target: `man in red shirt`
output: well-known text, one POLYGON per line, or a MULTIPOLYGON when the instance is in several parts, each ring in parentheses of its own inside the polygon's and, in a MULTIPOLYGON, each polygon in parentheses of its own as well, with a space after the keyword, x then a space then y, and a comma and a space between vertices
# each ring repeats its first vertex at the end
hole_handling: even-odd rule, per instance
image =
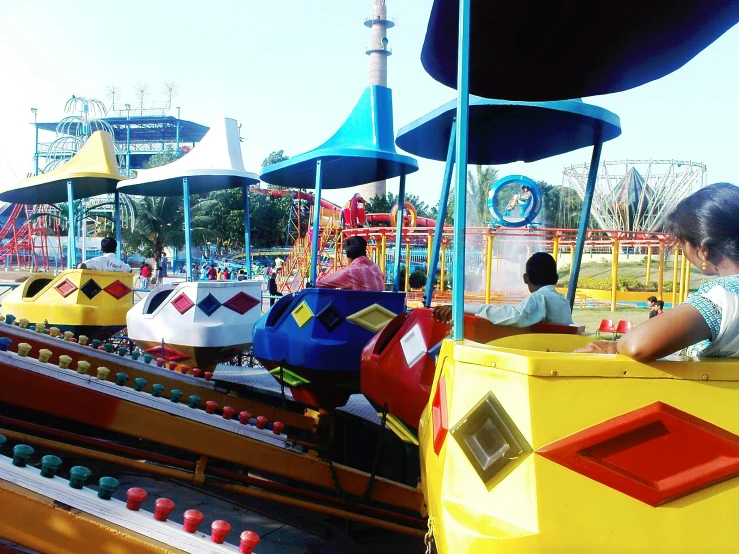
POLYGON ((344 243, 344 250, 350 262, 349 266, 321 278, 316 282, 316 287, 355 290, 365 290, 384 291, 385 280, 380 268, 373 262, 366 257, 367 242, 363 237, 348 237, 344 243))
POLYGON ((214 264, 211 264, 207 271, 207 274, 208 280, 217 280, 218 271, 216 269, 214 264))

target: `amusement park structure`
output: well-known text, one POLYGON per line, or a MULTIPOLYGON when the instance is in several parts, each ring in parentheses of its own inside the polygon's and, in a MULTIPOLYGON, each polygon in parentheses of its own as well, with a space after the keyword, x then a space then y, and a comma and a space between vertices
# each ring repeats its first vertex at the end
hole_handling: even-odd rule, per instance
MULTIPOLYGON (((706 184, 706 165, 698 162, 674 160, 651 160, 635 160, 603 161, 598 168, 598 177, 593 200, 592 215, 602 229, 621 229, 629 231, 658 231, 666 215, 671 212, 678 202, 706 184)), ((582 199, 585 195, 587 179, 591 165, 585 163, 568 167, 563 170, 563 184, 572 187, 582 199)))
MULTIPOLYGON (((193 150, 176 161, 131 177, 118 171, 112 134, 97 129, 65 165, 0 188, 0 200, 29 205, 40 196, 68 205, 71 221, 75 199, 119 193, 184 196, 186 241, 191 240, 190 195, 242 186, 247 280, 193 282, 189 267, 185 282, 161 285, 135 305, 131 274, 75 268, 74 229, 68 234, 68 268, 59 275, 34 274, 4 299, 0 327, 0 537, 24 547, 67 554, 82 552, 253 552, 260 538, 249 531, 223 545, 232 525, 213 520, 210 537, 196 529, 206 516, 195 509, 176 514, 173 501, 161 497, 142 509, 147 491, 134 487, 112 499, 119 481, 98 471, 96 489, 86 485, 94 472, 69 460, 93 460, 110 472, 139 472, 417 537, 416 548, 440 554, 583 552, 729 552, 735 548, 734 524, 739 514, 739 424, 734 414, 739 383, 736 359, 668 355, 658 359, 583 349, 592 343, 581 325, 542 321, 526 327, 500 325, 464 312, 476 269, 484 267, 484 300, 492 303, 492 281, 508 271, 518 274, 533 248, 570 256, 569 307, 577 301, 579 271, 588 250, 611 250, 614 290, 621 253, 658 251, 661 274, 671 237, 632 226, 661 212, 649 179, 632 170, 615 190, 622 228, 587 229, 596 195, 602 148, 623 133, 618 115, 577 98, 634 88, 679 68, 739 20, 739 5, 718 0, 680 4, 640 3, 643 16, 628 26, 601 17, 624 5, 624 0, 603 0, 598 10, 583 9, 582 1, 539 3, 536 19, 528 4, 496 0, 434 0, 421 58, 430 76, 457 89, 457 97, 394 132, 391 89, 370 84, 336 133, 316 148, 263 169, 259 178, 273 186, 312 192, 290 193, 302 219, 302 202, 312 202, 307 233, 299 238, 280 279, 299 278, 300 286, 262 313, 261 283, 249 275, 250 211, 248 190, 258 179, 244 168, 236 120, 223 118, 193 150), (541 199, 536 183, 518 174, 495 182, 487 201, 497 220, 489 227, 467 228, 467 166, 532 162, 584 148, 592 148, 578 230, 540 229, 535 223, 541 199), (392 277, 387 290, 318 288, 320 273, 339 268, 343 236, 367 237, 372 255, 392 277), (406 175, 418 170, 417 159, 396 150, 445 163, 437 220, 421 222, 405 199, 406 175), (398 177, 398 203, 389 214, 366 214, 362 195, 355 195, 344 208, 322 201, 322 190, 352 187, 398 177), (426 257, 426 284, 415 310, 399 273, 403 256, 408 268, 419 251, 426 257), (433 303, 451 301, 452 323, 434 317, 433 303), (437 268, 451 273, 451 298, 435 283, 437 268), (357 392, 370 403, 370 414, 348 413, 357 392), (240 351, 250 343, 259 367, 245 367, 240 351), (453 189, 455 226, 444 225, 453 189), (130 332, 127 338, 109 336, 126 324, 130 332), (64 454, 40 457, 31 446, 64 454)), ((685 299, 691 264, 677 244, 673 252, 673 280, 683 282, 675 302, 685 299)), ((680 311, 645 324, 662 326, 680 311)))

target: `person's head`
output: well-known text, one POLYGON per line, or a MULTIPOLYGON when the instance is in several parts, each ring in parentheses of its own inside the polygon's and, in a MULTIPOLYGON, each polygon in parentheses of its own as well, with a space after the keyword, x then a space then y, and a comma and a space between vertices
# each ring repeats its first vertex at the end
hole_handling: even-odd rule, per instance
POLYGON ((526 262, 526 272, 523 276, 524 283, 526 283, 530 292, 533 292, 544 286, 557 284, 558 276, 556 262, 549 253, 539 252, 532 255, 526 262))
POLYGON ((101 240, 101 249, 103 253, 115 253, 117 248, 117 242, 114 238, 110 237, 106 237, 101 240))
POLYGON ((652 309, 655 305, 657 301, 657 300, 656 296, 651 296, 647 298, 648 306, 652 309))
POLYGON ((659 311, 662 311, 664 308, 664 301, 662 300, 657 300, 655 303, 656 306, 659 311))
POLYGON ((715 275, 719 273, 718 267, 728 262, 739 263, 739 188, 729 183, 716 183, 702 189, 682 200, 666 218, 665 231, 672 234, 683 249, 688 260, 706 275, 715 275))
POLYGON ((363 237, 353 236, 346 239, 344 243, 344 249, 347 256, 351 261, 362 256, 366 256, 367 242, 363 237))
POLYGON ((523 185, 521 190, 525 193, 530 191, 531 190, 529 186, 525 185, 523 185))

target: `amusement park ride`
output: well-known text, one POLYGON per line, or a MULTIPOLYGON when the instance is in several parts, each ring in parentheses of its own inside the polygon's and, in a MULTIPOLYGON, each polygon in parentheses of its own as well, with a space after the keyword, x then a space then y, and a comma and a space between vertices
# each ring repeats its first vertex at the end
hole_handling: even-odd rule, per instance
MULTIPOLYGON (((716 1, 690 6, 641 6, 643 29, 620 25, 605 35, 580 2, 541 3, 537 29, 522 5, 478 0, 435 0, 421 60, 433 78, 458 89, 458 98, 393 133, 391 90, 370 84, 342 127, 320 147, 264 169, 259 178, 273 185, 313 190, 312 230, 292 252, 287 271, 299 275, 300 284, 262 315, 259 282, 187 282, 158 288, 133 307, 131 275, 75 269, 74 232, 68 238, 68 269, 54 278, 36 274, 3 300, 4 323, 0 323, 0 402, 34 412, 48 427, 1 416, 0 447, 10 438, 15 444, 12 461, 0 455, 0 536, 37 550, 136 552, 237 552, 236 546, 221 544, 231 525, 214 521, 212 539, 194 531, 186 513, 184 529, 165 521, 168 505, 160 498, 153 517, 137 510, 142 494, 129 489, 129 505, 109 499, 116 480, 102 477, 97 494, 83 485, 87 474, 78 466, 55 478, 61 460, 45 455, 40 471, 26 465, 33 452, 23 441, 75 455, 88 455, 125 467, 285 503, 426 538, 428 547, 442 554, 482 552, 724 552, 732 549, 739 493, 739 429, 733 411, 738 384, 736 362, 672 359, 643 364, 621 355, 574 354, 573 350, 590 342, 578 325, 537 324, 529 328, 502 327, 464 313, 467 163, 504 165, 518 160, 534 161, 587 146, 593 146, 567 296, 573 304, 603 143, 622 134, 617 115, 573 98, 626 90, 675 71, 739 20, 736 3, 716 1), (360 391, 372 402, 404 451, 420 453, 420 489, 408 477, 392 478, 332 462, 324 451, 334 435, 335 410, 360 391), (367 223, 395 227, 379 233, 374 245, 384 265, 386 242, 394 240, 392 290, 382 292, 314 289, 319 273, 339 266, 342 237, 376 233, 367 223), (452 326, 432 318, 436 272, 429 269, 422 306, 410 311, 399 273, 404 242, 409 249, 414 224, 427 227, 428 267, 438 267, 445 232, 453 232, 452 326), (447 161, 437 221, 421 221, 405 200, 405 176, 419 169, 415 159, 397 152, 395 144, 418 157, 447 161), (322 189, 347 187, 399 177, 398 203, 392 214, 368 215, 358 195, 343 209, 321 200, 322 189), (254 355, 283 389, 278 398, 243 386, 242 368, 217 366, 252 344, 254 355), (101 438, 106 433, 144 439, 156 452, 115 444, 101 438), (100 341, 125 325, 138 350, 100 341), (52 426, 60 419, 94 429, 101 437, 83 436, 52 426), (446 208, 456 167, 454 229, 445 229, 446 208), (12 504, 22 513, 42 513, 49 517, 43 530, 7 509, 12 504), (525 28, 535 45, 521 54, 514 39, 525 28), (564 64, 573 79, 541 78, 564 64), (483 32, 493 20, 508 22, 495 34, 483 32), (598 41, 591 42, 585 30, 598 28, 598 41), (247 468, 248 474, 233 472, 233 464, 247 468), (83 546, 75 536, 94 537, 83 546), (627 47, 642 36, 638 50, 627 47)), ((189 194, 257 183, 257 178, 243 168, 235 120, 225 119, 182 159, 129 180, 117 171, 110 135, 101 130, 66 164, 0 192, 0 200, 29 205, 41 194, 56 203, 77 198, 115 192, 184 196, 189 247, 189 194)), ((536 184, 514 175, 491 188, 489 203, 497 219, 489 233, 533 226, 542 200, 536 184), (510 184, 521 191, 501 210, 500 193, 510 184)), ((250 553, 259 538, 244 532, 238 551, 250 553)), ((244 194, 245 242, 250 242, 248 194, 244 194)), ((493 242, 487 241, 486 260, 490 265, 493 242)), ((360 448, 359 441, 347 441, 343 449, 360 448)))

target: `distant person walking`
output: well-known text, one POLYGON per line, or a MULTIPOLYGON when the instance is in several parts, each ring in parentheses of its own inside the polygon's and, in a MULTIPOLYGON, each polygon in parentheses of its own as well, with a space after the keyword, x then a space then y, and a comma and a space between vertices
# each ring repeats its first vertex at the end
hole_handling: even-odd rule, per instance
POLYGON ((274 261, 276 271, 280 272, 285 261, 279 256, 277 256, 274 261))
POLYGON ((273 306, 276 300, 277 299, 273 297, 279 297, 283 295, 278 292, 276 281, 276 271, 272 271, 269 276, 268 283, 268 292, 270 297, 271 295, 270 302, 270 307, 273 306))
POLYGON ((218 272, 216 268, 215 269, 215 264, 211 263, 211 264, 207 271, 207 276, 208 280, 217 280, 218 276, 218 272))
POLYGON ((144 263, 141 268, 140 272, 141 284, 141 288, 145 289, 149 289, 150 269, 147 263, 144 263))

